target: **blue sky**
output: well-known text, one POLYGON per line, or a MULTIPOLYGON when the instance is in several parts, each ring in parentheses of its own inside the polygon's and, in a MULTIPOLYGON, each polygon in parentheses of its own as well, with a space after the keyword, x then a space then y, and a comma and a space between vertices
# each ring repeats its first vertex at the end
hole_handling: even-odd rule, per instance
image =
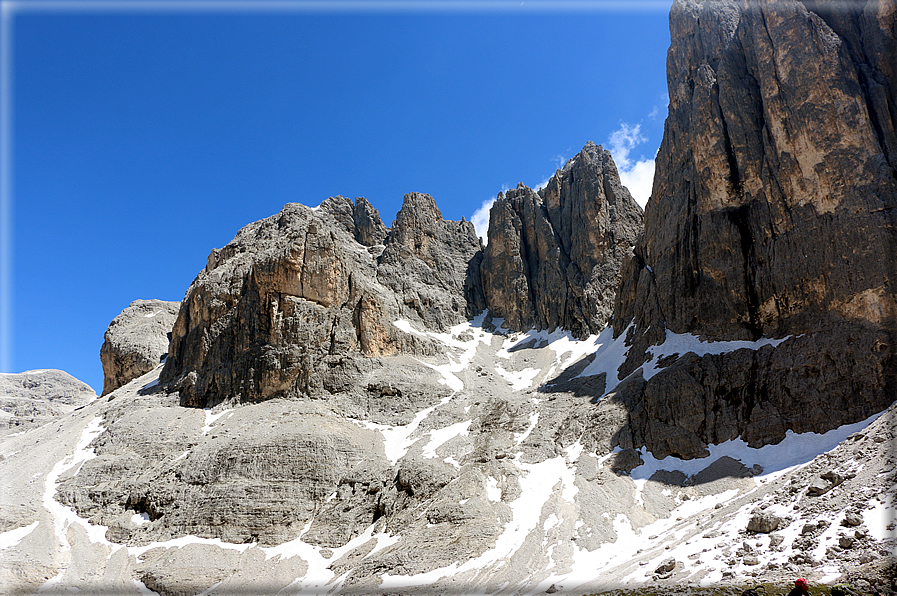
POLYGON ((248 3, 84 3, 73 0, 68 3, 4 3, 5 134, 3 250, 5 276, 0 367, 6 372, 59 367, 101 390, 103 375, 98 354, 107 324, 135 298, 180 300, 212 249, 228 243, 242 225, 275 214, 287 201, 315 205, 329 196, 367 196, 389 226, 408 191, 431 193, 447 219, 471 218, 484 202, 521 181, 537 187, 589 140, 611 147, 629 174, 623 180, 645 198, 666 112, 665 54, 669 44, 668 3, 625 4, 602 2, 531 3, 427 4, 340 3, 322 12, 305 3, 268 4, 264 11, 248 3))

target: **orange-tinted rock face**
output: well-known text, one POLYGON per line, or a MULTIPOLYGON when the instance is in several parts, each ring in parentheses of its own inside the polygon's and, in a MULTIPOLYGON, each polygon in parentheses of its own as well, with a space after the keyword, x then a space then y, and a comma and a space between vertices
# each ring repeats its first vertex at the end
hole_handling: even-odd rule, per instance
POLYGON ((427 341, 400 331, 391 323, 402 317, 439 330, 464 319, 483 304, 464 280, 479 277, 480 244, 470 223, 444 221, 430 196, 410 193, 392 231, 388 233, 376 211, 363 199, 330 198, 316 210, 297 204, 286 205, 279 214, 244 227, 229 245, 210 254, 207 265, 188 290, 184 306, 175 325, 162 383, 179 391, 183 405, 208 406, 223 402, 252 402, 285 395, 323 395, 343 390, 374 365, 366 359, 402 353, 432 353, 435 348, 427 341))

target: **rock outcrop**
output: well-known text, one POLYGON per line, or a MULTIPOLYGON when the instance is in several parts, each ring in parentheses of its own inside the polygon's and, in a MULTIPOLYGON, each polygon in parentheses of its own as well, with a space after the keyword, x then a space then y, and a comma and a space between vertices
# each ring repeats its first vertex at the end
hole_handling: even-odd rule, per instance
POLYGON ((70 412, 76 408, 84 405, 96 397, 94 390, 85 383, 61 370, 36 370, 20 373, 10 373, 0 374, 0 428, 13 432, 19 432, 42 425, 70 412))
POLYGON ((171 332, 177 317, 180 303, 175 301, 147 300, 135 300, 112 320, 106 331, 100 353, 104 374, 104 386, 102 395, 106 395, 158 366, 167 354, 171 332))
POLYGON ((443 331, 452 325, 477 315, 485 306, 480 280, 480 266, 482 259, 482 246, 472 223, 463 220, 459 222, 444 220, 432 197, 419 193, 411 193, 406 195, 386 242, 385 248, 378 262, 377 279, 395 294, 401 317, 421 322, 429 329, 443 331))
POLYGON ((645 232, 626 267, 613 321, 616 336, 626 332, 632 347, 620 377, 637 370, 649 357, 648 347, 664 342, 667 331, 695 334, 706 340, 756 340, 762 337, 790 338, 775 349, 747 350, 702 357, 680 353, 629 398, 637 444, 647 445, 658 458, 670 453, 689 458, 703 453, 703 444, 744 436, 753 446, 780 441, 786 430, 821 432, 883 410, 897 396, 897 307, 893 285, 897 275, 897 226, 897 157, 895 139, 897 41, 894 35, 894 2, 826 3, 676 0, 670 16, 672 43, 668 54, 669 114, 659 155, 652 196, 645 212, 645 232))
POLYGON ((406 198, 392 230, 385 229, 376 210, 363 199, 329 198, 316 209, 288 203, 279 214, 244 227, 230 244, 212 252, 204 269, 189 288, 173 332, 168 360, 162 374, 162 384, 179 391, 184 405, 211 406, 226 401, 246 403, 284 396, 335 394, 350 389, 359 378, 379 367, 376 358, 402 353, 431 354, 437 349, 432 342, 400 330, 392 323, 402 318, 439 331, 466 319, 484 306, 479 285, 480 242, 471 223, 445 221, 430 196, 412 192, 406 198))
POLYGON ((504 195, 500 193, 491 210, 487 245, 483 262, 483 289, 492 316, 504 318, 508 327, 515 330, 564 328, 581 337, 601 332, 611 315, 622 264, 642 230, 642 211, 622 184, 609 152, 590 142, 550 179, 545 188, 537 192, 521 184, 504 195))

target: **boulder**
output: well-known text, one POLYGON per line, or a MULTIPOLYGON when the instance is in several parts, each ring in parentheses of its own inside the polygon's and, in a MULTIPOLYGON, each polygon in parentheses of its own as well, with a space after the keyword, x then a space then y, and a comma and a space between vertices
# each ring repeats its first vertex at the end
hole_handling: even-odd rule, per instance
POLYGON ((747 530, 751 532, 763 533, 768 534, 774 531, 780 527, 782 523, 782 519, 772 514, 765 512, 755 512, 751 517, 747 525, 747 530))
POLYGON ((863 518, 855 512, 849 511, 845 513, 845 515, 840 525, 851 527, 859 526, 863 524, 863 518))
POLYGON ((104 373, 104 385, 102 395, 106 395, 158 366, 164 359, 167 354, 172 330, 180 307, 180 302, 155 300, 135 300, 111 321, 105 333, 100 355, 104 373))
POLYGON ((634 449, 623 449, 613 455, 610 465, 611 470, 617 473, 624 473, 628 474, 634 469, 644 463, 639 452, 634 449))
POLYGON ((654 571, 656 574, 661 575, 666 574, 672 572, 675 568, 677 563, 675 558, 670 557, 662 562, 654 571))

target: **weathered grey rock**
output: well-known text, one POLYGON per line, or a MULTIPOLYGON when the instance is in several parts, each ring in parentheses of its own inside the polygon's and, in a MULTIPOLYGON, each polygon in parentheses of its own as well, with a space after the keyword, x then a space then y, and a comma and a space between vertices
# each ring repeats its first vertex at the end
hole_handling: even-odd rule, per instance
POLYGON ((664 341, 666 331, 696 334, 708 340, 754 340, 764 337, 793 337, 769 353, 740 351, 703 358, 685 355, 652 378, 638 402, 648 413, 634 417, 636 444, 688 458, 703 454, 703 445, 741 436, 754 446, 778 442, 787 430, 820 432, 865 418, 889 405, 897 394, 895 344, 897 305, 889 280, 895 279, 897 180, 893 137, 897 82, 893 59, 897 46, 893 32, 894 12, 883 4, 860 2, 827 12, 827 3, 720 1, 675 1, 670 18, 672 42, 668 55, 669 113, 658 158, 653 193, 645 213, 645 231, 625 269, 613 321, 616 336, 629 329, 632 348, 621 372, 628 375, 647 359, 647 347, 664 341))
POLYGON ((854 527, 859 526, 863 524, 863 518, 859 515, 851 511, 846 512, 841 524, 848 527, 854 527))
POLYGON ((279 214, 244 227, 229 245, 210 254, 207 265, 190 287, 173 333, 170 353, 160 380, 167 388, 178 390, 184 405, 211 406, 226 400, 238 403, 301 395, 324 396, 347 391, 361 378, 379 367, 375 359, 400 353, 433 354, 440 350, 433 342, 404 332, 391 323, 401 318, 439 331, 466 318, 484 307, 478 285, 480 245, 470 222, 445 222, 430 196, 414 193, 405 196, 405 203, 388 237, 376 211, 363 199, 329 198, 316 210, 297 204, 288 204, 279 214), (382 253, 374 242, 386 241, 382 253))
POLYGON ((609 152, 590 142, 550 179, 545 188, 537 192, 521 184, 497 198, 490 211, 488 241, 483 260, 483 287, 490 312, 495 316, 504 318, 509 328, 518 330, 563 328, 583 337, 603 329, 612 313, 614 294, 620 279, 622 264, 642 229, 642 211, 622 184, 609 152))
MULTIPOLYGON (((164 409, 151 419, 140 409, 115 418, 93 447, 98 456, 86 463, 76 478, 61 484, 58 498, 84 515, 110 527, 109 538, 124 542, 145 543, 154 539, 190 534, 237 543, 255 541, 265 544, 278 544, 295 538, 336 487, 352 478, 367 477, 382 480, 376 472, 391 469, 384 458, 378 435, 313 404, 300 408, 275 400, 254 411, 243 408, 222 415, 211 430, 199 428, 209 421, 201 410, 187 417, 164 409), (133 514, 146 514, 151 523, 136 527, 130 520, 133 514), (264 423, 254 417, 264 415, 264 423)), ((341 544, 369 526, 374 515, 372 507, 361 527, 343 526, 341 544)))
POLYGON ((662 562, 655 570, 655 573, 660 574, 665 574, 670 572, 674 570, 677 562, 676 562, 675 558, 671 557, 662 562))
POLYGON ((180 302, 155 300, 135 300, 113 319, 106 331, 100 353, 104 374, 104 386, 102 395, 108 394, 134 379, 154 369, 167 356, 171 332, 178 315, 180 302))
POLYGON ((633 449, 624 449, 614 454, 610 468, 615 472, 629 473, 635 468, 643 464, 644 463, 638 451, 633 449))
POLYGON ((34 370, 21 373, 0 373, 0 428, 16 432, 40 426, 85 404, 96 397, 94 390, 86 384, 65 372, 60 370, 34 370))
POLYGON ((480 280, 480 266, 482 259, 482 246, 472 223, 463 220, 459 222, 444 220, 433 198, 423 193, 410 193, 405 195, 403 204, 389 233, 384 251, 378 262, 377 280, 394 293, 402 317, 423 323, 427 328, 443 331, 450 326, 479 314, 486 307, 480 280))
POLYGON ((357 197, 354 202, 339 195, 325 200, 319 207, 325 211, 331 214, 343 227, 351 235, 361 244, 370 247, 374 247, 383 244, 389 231, 382 222, 378 211, 363 197, 357 197))
POLYGON ((756 512, 751 516, 746 529, 751 532, 765 533, 766 534, 773 532, 781 526, 782 519, 770 513, 764 512, 756 512))

